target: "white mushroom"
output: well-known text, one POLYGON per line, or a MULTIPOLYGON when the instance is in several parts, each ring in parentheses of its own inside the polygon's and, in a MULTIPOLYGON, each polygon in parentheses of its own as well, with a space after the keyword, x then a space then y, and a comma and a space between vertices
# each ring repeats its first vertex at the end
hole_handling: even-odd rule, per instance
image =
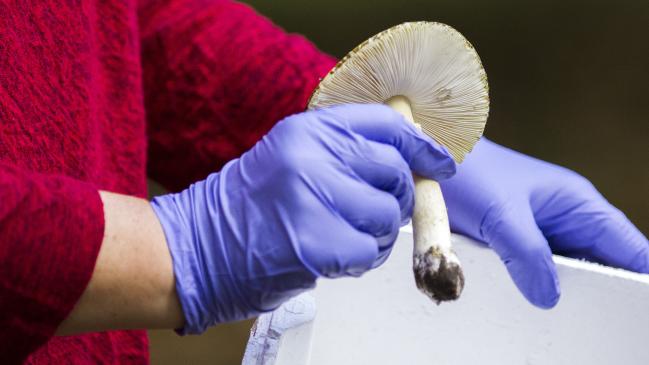
MULTIPOLYGON (((313 94, 309 103, 309 109, 319 108, 348 103, 385 103, 401 113, 408 119, 449 150, 456 162, 461 162, 483 133, 489 110, 487 77, 478 55, 473 47, 459 32, 444 24, 431 22, 414 22, 399 25, 377 34, 357 47, 341 60, 321 82, 313 94)), ((450 231, 446 209, 439 184, 434 181, 415 176, 415 207, 413 217, 414 242, 413 268, 418 288, 436 302, 457 299, 463 289, 464 279, 459 260, 451 248, 450 231)))

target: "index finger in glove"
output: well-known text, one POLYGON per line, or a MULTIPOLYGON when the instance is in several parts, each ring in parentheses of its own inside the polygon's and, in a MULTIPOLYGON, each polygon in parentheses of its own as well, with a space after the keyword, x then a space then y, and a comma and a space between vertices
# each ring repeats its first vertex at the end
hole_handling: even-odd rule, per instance
POLYGON ((351 131, 360 135, 369 140, 394 146, 403 157, 413 171, 422 176, 436 180, 442 180, 450 177, 455 174, 456 166, 455 162, 448 151, 442 146, 422 132, 400 114, 387 106, 378 104, 353 104, 333 107, 323 110, 337 121, 345 124, 351 131))
POLYGON ((553 308, 557 303, 560 296, 560 291, 558 279, 550 248, 535 222, 531 211, 524 208, 514 208, 506 204, 489 213, 485 219, 481 230, 485 240, 490 244, 505 264, 514 282, 528 301, 540 308, 553 308))

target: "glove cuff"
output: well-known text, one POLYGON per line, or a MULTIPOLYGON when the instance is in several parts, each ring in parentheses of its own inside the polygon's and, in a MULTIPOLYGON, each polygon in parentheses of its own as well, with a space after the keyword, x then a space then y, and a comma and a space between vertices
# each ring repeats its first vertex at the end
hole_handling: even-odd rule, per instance
POLYGON ((202 295, 201 285, 198 279, 200 274, 196 272, 199 265, 196 258, 195 249, 192 237, 185 233, 191 231, 191 224, 185 219, 177 201, 183 197, 179 193, 161 196, 153 199, 151 205, 159 220, 164 232, 172 259, 176 290, 185 318, 184 327, 175 330, 179 335, 194 334, 200 334, 213 324, 206 315, 208 311, 202 303, 206 302, 202 295))

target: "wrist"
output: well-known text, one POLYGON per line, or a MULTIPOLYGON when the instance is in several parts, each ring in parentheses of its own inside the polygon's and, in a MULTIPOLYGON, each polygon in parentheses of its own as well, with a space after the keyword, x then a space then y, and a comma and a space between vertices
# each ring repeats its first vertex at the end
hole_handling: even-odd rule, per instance
POLYGON ((149 203, 145 200, 123 195, 100 192, 104 207, 105 225, 104 237, 91 279, 82 296, 71 313, 58 329, 57 334, 62 335, 118 329, 131 329, 176 328, 182 326, 183 318, 175 290, 170 257, 161 228, 149 203))
POLYGON ((248 317, 241 310, 247 306, 240 304, 238 289, 233 281, 227 256, 229 249, 234 249, 233 238, 222 227, 219 196, 220 173, 213 173, 205 180, 193 184, 182 192, 156 197, 151 204, 163 228, 173 265, 173 272, 176 279, 176 289, 185 320, 185 326, 177 331, 181 334, 194 334, 201 333, 214 324, 248 317), (225 248, 227 242, 232 244, 225 248))
POLYGON ((196 272, 192 269, 198 266, 195 255, 191 236, 187 234, 194 228, 190 218, 185 213, 180 211, 184 192, 155 197, 151 203, 152 209, 156 215, 164 233, 165 239, 172 263, 172 270, 175 281, 175 287, 181 307, 185 325, 176 329, 180 334, 199 333, 207 327, 206 319, 201 317, 201 313, 205 313, 205 309, 201 307, 200 291, 198 289, 200 283, 196 281, 196 272))

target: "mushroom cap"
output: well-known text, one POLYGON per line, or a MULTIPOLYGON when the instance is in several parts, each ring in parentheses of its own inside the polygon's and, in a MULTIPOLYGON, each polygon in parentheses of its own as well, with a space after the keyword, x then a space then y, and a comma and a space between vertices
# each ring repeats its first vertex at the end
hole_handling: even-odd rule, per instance
POLYGON ((403 96, 409 101, 414 121, 426 133, 448 149, 457 162, 461 162, 482 135, 489 112, 489 101, 487 77, 479 57, 472 45, 457 31, 448 25, 434 22, 411 22, 398 25, 373 36, 346 55, 324 78, 314 92, 309 102, 309 110, 347 103, 383 103, 396 96, 403 96))

